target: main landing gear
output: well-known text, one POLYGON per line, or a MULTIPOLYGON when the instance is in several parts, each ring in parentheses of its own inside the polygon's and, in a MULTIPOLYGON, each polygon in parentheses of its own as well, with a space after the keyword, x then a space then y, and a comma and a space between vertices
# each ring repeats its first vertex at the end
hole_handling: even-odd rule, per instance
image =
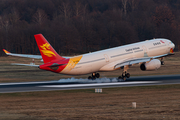
POLYGON ((130 73, 123 72, 122 74, 123 75, 118 77, 118 81, 123 80, 124 80, 125 82, 126 78, 130 78, 130 73))
POLYGON ((92 76, 89 76, 88 79, 91 80, 89 79, 94 80, 95 80, 95 79, 100 77, 100 74, 98 73, 92 73, 92 76))
POLYGON ((118 77, 118 81, 124 80, 125 82, 126 78, 130 78, 130 73, 127 73, 127 71, 129 68, 129 66, 127 64, 125 67, 124 65, 124 69, 122 74, 123 75, 118 77))
MULTIPOLYGON (((129 65, 127 65, 122 68, 124 69, 121 77, 120 75, 117 79, 119 82, 123 80, 125 81, 127 78, 130 78, 130 73, 127 73, 128 68, 129 70, 129 65)), ((96 72, 92 73, 92 76, 89 76, 88 79, 91 80, 95 80, 95 79, 100 77, 100 74, 98 73, 94 73, 96 72)))

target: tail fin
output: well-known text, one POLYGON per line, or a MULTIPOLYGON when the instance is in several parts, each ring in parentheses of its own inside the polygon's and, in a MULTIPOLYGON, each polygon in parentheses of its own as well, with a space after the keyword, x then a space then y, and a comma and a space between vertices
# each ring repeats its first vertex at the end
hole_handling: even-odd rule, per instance
POLYGON ((53 48, 45 38, 42 34, 38 34, 34 35, 35 38, 40 52, 44 62, 45 63, 51 62, 53 60, 60 59, 58 60, 66 59, 62 57, 53 49, 53 48))

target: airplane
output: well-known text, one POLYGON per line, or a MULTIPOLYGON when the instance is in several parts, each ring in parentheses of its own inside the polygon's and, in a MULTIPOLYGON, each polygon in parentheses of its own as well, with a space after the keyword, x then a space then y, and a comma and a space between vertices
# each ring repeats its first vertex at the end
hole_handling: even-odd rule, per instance
POLYGON ((172 55, 174 54, 173 50, 175 47, 174 43, 167 39, 161 38, 153 39, 135 43, 103 50, 98 51, 71 57, 63 57, 58 54, 53 48, 42 34, 36 34, 34 36, 38 46, 41 56, 39 55, 33 55, 19 54, 11 53, 4 49, 3 49, 6 54, 9 55, 21 57, 27 57, 32 58, 43 59, 44 64, 40 65, 20 64, 15 64, 17 65, 21 65, 38 67, 40 69, 50 71, 57 73, 71 75, 80 75, 92 73, 93 74, 87 78, 93 80, 100 77, 100 74, 97 72, 106 71, 112 71, 120 69, 123 69, 122 75, 118 77, 118 81, 122 79, 122 80, 126 81, 126 78, 130 78, 130 73, 127 72, 130 67, 136 64, 140 64, 140 69, 143 71, 147 71, 156 70, 161 67, 164 63, 163 58, 167 56, 172 55))

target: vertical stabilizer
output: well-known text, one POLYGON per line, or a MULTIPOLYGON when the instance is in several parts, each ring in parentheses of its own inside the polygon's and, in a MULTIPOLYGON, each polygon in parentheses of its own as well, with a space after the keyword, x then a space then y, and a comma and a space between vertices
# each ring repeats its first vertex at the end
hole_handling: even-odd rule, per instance
POLYGON ((35 38, 40 52, 44 62, 45 63, 51 62, 53 60, 60 60, 65 59, 59 55, 53 48, 45 38, 42 34, 37 34, 33 36, 35 37, 35 38))

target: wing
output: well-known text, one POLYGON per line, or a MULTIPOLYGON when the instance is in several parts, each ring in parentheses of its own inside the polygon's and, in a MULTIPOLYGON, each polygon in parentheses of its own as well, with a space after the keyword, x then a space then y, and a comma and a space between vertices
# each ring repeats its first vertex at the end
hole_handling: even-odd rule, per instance
POLYGON ((6 54, 7 55, 21 57, 29 58, 42 59, 42 56, 40 55, 35 55, 21 54, 11 53, 8 51, 4 49, 3 50, 6 54))
MULTIPOLYGON (((22 54, 10 53, 10 52, 4 49, 3 50, 6 54, 7 55, 19 57, 31 58, 38 59, 42 59, 42 57, 41 55, 36 55, 22 54)), ((72 57, 63 56, 61 56, 67 59, 72 57)), ((43 61, 44 60, 42 60, 42 61, 43 61)))
POLYGON ((26 64, 14 63, 10 64, 12 65, 16 65, 25 66, 38 67, 39 67, 39 65, 31 64, 26 64))
POLYGON ((147 57, 139 58, 135 58, 127 59, 119 63, 114 66, 114 69, 118 69, 119 68, 127 65, 131 65, 135 64, 148 62, 152 60, 153 59, 160 58, 172 55, 175 55, 171 53, 168 54, 164 54, 159 56, 147 57))

